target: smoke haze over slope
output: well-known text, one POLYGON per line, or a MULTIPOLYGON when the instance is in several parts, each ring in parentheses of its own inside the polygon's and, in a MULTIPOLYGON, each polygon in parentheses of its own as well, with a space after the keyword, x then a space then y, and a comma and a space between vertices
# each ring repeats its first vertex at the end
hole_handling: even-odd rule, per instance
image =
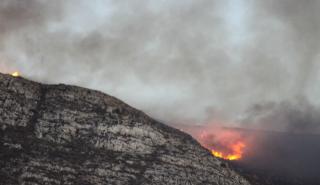
POLYGON ((320 2, 316 0, 283 0, 279 1, 227 0, 148 1, 76 0, 65 1, 33 0, 2 0, 0 4, 0 69, 3 73, 18 70, 25 76, 38 81, 49 83, 65 83, 78 85, 99 90, 118 97, 158 119, 171 123, 205 123, 223 120, 235 123, 239 126, 257 125, 276 130, 287 130, 297 132, 319 132, 320 76, 320 11, 320 2), (296 115, 294 122, 291 115, 296 115))

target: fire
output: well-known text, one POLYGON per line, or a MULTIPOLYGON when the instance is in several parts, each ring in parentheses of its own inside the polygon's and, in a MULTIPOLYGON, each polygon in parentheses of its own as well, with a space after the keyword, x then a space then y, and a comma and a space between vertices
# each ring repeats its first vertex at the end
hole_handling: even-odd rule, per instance
POLYGON ((17 71, 10 74, 15 77, 19 77, 20 75, 21 74, 17 71))
POLYGON ((211 149, 211 153, 216 157, 222 158, 226 160, 238 160, 242 158, 243 152, 244 149, 246 145, 243 142, 239 141, 237 143, 230 145, 232 146, 227 146, 225 147, 230 148, 231 152, 232 153, 225 153, 218 151, 214 149, 211 149))
POLYGON ((221 125, 233 125, 226 123, 212 123, 214 124, 209 124, 201 126, 178 126, 179 129, 192 135, 202 146, 210 151, 213 156, 227 160, 232 160, 230 161, 239 160, 246 160, 245 158, 249 157, 249 155, 252 151, 251 148, 254 137, 247 135, 241 128, 226 127, 218 126, 221 125))
POLYGON ((212 131, 206 130, 201 132, 198 138, 198 141, 205 147, 210 150, 213 156, 221 158, 227 160, 239 160, 243 158, 245 147, 246 149, 246 141, 244 137, 239 132, 233 131, 226 129, 213 129, 212 131))

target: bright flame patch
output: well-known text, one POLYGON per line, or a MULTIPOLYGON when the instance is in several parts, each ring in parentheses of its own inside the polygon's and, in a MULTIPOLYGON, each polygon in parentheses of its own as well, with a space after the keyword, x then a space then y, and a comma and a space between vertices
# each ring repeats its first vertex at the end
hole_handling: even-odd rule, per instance
POLYGON ((218 151, 214 149, 211 149, 211 153, 216 157, 222 158, 226 160, 238 160, 242 158, 244 147, 245 149, 245 144, 242 142, 240 141, 236 143, 231 145, 232 146, 227 146, 225 147, 230 148, 231 152, 232 153, 226 153, 226 154, 222 152, 218 151))
POLYGON ((17 71, 10 74, 15 77, 19 77, 20 75, 21 74, 17 71))
POLYGON ((245 147, 246 149, 246 141, 242 135, 238 132, 225 129, 218 129, 216 128, 211 131, 207 130, 201 132, 198 138, 198 141, 206 148, 210 150, 213 156, 227 160, 239 160, 243 158, 245 147))

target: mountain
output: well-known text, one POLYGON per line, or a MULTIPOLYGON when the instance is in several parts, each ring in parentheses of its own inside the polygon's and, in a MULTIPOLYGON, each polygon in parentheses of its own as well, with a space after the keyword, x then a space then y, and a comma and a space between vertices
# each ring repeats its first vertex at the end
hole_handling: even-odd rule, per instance
POLYGON ((190 136, 178 130, 156 121, 140 111, 135 109, 113 97, 94 90, 60 84, 56 85, 45 85, 27 80, 20 77, 13 77, 9 75, 0 74, 0 185, 29 184, 65 184, 79 184, 83 185, 106 184, 127 184, 138 185, 175 184, 179 185, 196 184, 231 185, 250 185, 247 181, 233 170, 224 162, 214 157, 196 141, 190 136))

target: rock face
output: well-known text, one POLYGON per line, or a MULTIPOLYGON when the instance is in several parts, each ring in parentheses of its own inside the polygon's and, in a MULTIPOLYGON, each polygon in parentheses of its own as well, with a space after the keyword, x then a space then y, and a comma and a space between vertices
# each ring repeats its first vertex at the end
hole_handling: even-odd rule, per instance
POLYGON ((44 85, 23 79, 0 74, 0 185, 25 184, 62 184, 66 185, 71 184, 87 185, 92 184, 130 184, 134 185, 173 184, 185 185, 190 184, 239 185, 248 185, 247 181, 237 174, 221 161, 211 156, 209 152, 198 144, 191 136, 156 121, 139 111, 112 97, 99 92, 78 87, 62 85, 44 85))

